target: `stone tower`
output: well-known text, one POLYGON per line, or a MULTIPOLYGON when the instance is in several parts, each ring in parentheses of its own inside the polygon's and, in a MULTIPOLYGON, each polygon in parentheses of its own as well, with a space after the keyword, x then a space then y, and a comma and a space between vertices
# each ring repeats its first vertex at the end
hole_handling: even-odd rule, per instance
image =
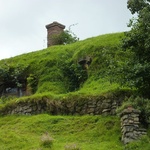
POLYGON ((61 33, 65 28, 65 26, 55 21, 53 23, 46 25, 47 33, 47 47, 54 45, 56 45, 56 44, 53 39, 52 37, 55 35, 57 35, 61 33))

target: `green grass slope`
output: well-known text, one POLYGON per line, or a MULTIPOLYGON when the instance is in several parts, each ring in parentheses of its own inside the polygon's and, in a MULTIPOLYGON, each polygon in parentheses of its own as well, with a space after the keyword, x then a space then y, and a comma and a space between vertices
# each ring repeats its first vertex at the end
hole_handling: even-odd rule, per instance
POLYGON ((46 49, 17 56, 12 58, 6 59, 0 61, 0 66, 2 67, 6 65, 12 66, 17 68, 19 66, 23 68, 28 66, 27 75, 28 76, 31 74, 37 77, 38 81, 36 90, 36 94, 40 94, 42 93, 58 95, 59 94, 65 94, 69 92, 77 91, 80 93, 87 95, 96 95, 117 89, 119 85, 113 82, 110 82, 112 78, 108 75, 110 69, 117 59, 121 57, 125 57, 124 55, 119 53, 120 47, 120 42, 123 36, 123 33, 117 33, 113 34, 109 34, 103 35, 96 37, 91 38, 68 45, 58 46, 53 46, 46 49), (78 63, 78 59, 86 57, 86 56, 90 56, 92 58, 92 62, 88 69, 87 73, 80 68, 82 67, 78 63), (84 80, 85 76, 89 76, 87 80, 84 80))
MULTIPOLYGON (((52 46, 46 49, 41 50, 20 55, 12 58, 6 59, 0 61, 0 67, 4 68, 8 66, 14 68, 27 68, 25 73, 22 74, 23 79, 31 76, 31 75, 37 79, 37 83, 34 90, 35 94, 28 97, 17 98, 11 102, 10 97, 1 101, 1 103, 8 99, 7 103, 10 105, 16 101, 41 99, 41 97, 45 96, 55 100, 60 99, 72 99, 72 97, 78 97, 97 96, 109 93, 113 93, 122 90, 129 90, 127 89, 123 88, 117 83, 113 80, 114 76, 109 70, 115 70, 114 65, 117 61, 121 61, 127 58, 127 54, 120 51, 120 42, 125 34, 122 33, 116 33, 112 34, 108 34, 95 37, 91 38, 68 45, 64 45, 52 46), (78 64, 78 60, 87 56, 91 57, 92 61, 90 65, 87 70, 84 70, 81 65, 78 64)), ((16 69, 15 73, 19 71, 16 69)), ((2 106, 5 107, 6 103, 2 106)))
POLYGON ((76 116, 73 117, 69 116, 50 116, 46 114, 31 116, 12 116, 0 117, 0 150, 40 150, 38 149, 46 150, 50 149, 49 147, 42 145, 42 135, 46 133, 46 132, 54 139, 52 149, 55 150, 64 150, 66 145, 75 144, 83 150, 104 150, 109 149, 114 150, 118 149, 119 150, 123 150, 123 146, 120 140, 121 134, 119 126, 120 126, 119 120, 117 117, 113 117, 89 116, 84 116, 80 117, 76 116))
POLYGON ((125 150, 123 149, 130 150, 150 150, 150 141, 148 137, 143 137, 142 140, 134 142, 128 145, 124 146, 121 141, 121 136, 120 121, 118 117, 112 116, 114 117, 90 116, 52 116, 45 114, 30 116, 10 116, 0 117, 0 150, 108 150, 125 150), (49 139, 53 139, 52 143, 49 146, 49 139), (77 147, 72 149, 72 145, 77 147), (45 136, 47 132, 49 136, 45 136), (46 140, 47 144, 43 144, 46 140))

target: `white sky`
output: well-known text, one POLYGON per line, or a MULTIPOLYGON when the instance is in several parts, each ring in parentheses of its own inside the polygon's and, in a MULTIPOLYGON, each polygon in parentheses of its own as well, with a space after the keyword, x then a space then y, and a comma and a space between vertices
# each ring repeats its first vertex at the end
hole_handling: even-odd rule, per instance
POLYGON ((47 33, 45 26, 46 25, 55 21, 65 25, 67 30, 71 24, 77 24, 71 28, 74 33, 82 40, 90 37, 97 36, 102 34, 109 33, 120 32, 130 30, 127 28, 127 24, 132 16, 131 16, 130 12, 127 8, 127 0, 0 0, 0 59, 11 57, 21 54, 46 48, 47 43, 46 39, 47 33))

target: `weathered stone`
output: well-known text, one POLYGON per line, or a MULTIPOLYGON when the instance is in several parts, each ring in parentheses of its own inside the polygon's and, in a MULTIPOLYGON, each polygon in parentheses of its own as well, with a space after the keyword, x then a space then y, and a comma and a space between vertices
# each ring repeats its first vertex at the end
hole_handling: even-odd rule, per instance
POLYGON ((108 112, 112 111, 109 109, 103 109, 102 113, 108 112))
POLYGON ((104 109, 108 109, 111 108, 111 104, 109 103, 102 103, 102 106, 100 106, 104 109))
POLYGON ((117 103, 116 101, 113 101, 112 104, 113 107, 115 105, 116 107, 117 103))
POLYGON ((31 113, 32 112, 32 108, 28 108, 26 111, 27 113, 31 113))
POLYGON ((88 105, 91 106, 89 105, 95 106, 97 103, 97 101, 88 101, 88 105))
POLYGON ((29 113, 25 113, 25 115, 32 115, 29 113))
POLYGON ((105 109, 102 111, 102 115, 106 116, 109 115, 110 115, 110 111, 112 110, 109 109, 105 109))
POLYGON ((116 114, 116 106, 118 106, 119 105, 117 100, 111 97, 111 99, 108 94, 107 96, 103 96, 92 98, 87 98, 75 101, 70 103, 69 100, 60 100, 54 101, 50 100, 46 97, 44 97, 40 100, 36 101, 29 102, 31 101, 21 102, 20 101, 17 105, 10 108, 9 107, 9 112, 5 110, 0 112, 0 113, 2 112, 4 114, 24 114, 28 113, 33 114, 39 114, 45 112, 56 115, 59 114, 59 115, 68 114, 70 115, 79 114, 83 115, 86 114, 101 115, 99 114, 108 115, 112 115, 116 114))
POLYGON ((126 144, 127 144, 133 141, 133 139, 127 138, 123 138, 123 143, 126 144))
POLYGON ((88 114, 93 113, 94 113, 94 109, 95 111, 94 107, 92 108, 88 108, 87 111, 88 114))
POLYGON ((35 111, 37 110, 37 106, 35 104, 33 107, 32 105, 32 110, 35 111))
POLYGON ((90 104, 92 105, 88 105, 88 108, 95 108, 97 106, 90 104))
POLYGON ((11 112, 12 115, 16 113, 15 112, 13 109, 11 112))
POLYGON ((134 134, 132 133, 134 132, 129 132, 125 134, 126 137, 131 138, 132 138, 134 134))
POLYGON ((26 105, 22 107, 24 109, 22 110, 27 110, 29 107, 30 106, 26 105))
POLYGON ((122 128, 122 132, 124 133, 129 132, 135 131, 134 130, 133 126, 129 125, 125 126, 122 128))
POLYGON ((111 103, 113 101, 110 99, 106 99, 105 98, 104 103, 111 103))
POLYGON ((125 115, 121 117, 122 122, 123 121, 127 119, 128 119, 128 115, 125 115))
POLYGON ((139 122, 139 117, 134 117, 134 121, 137 122, 139 122))
POLYGON ((82 109, 82 112, 81 110, 80 115, 82 115, 87 114, 87 110, 86 109, 82 109))
POLYGON ((98 106, 96 107, 101 107, 102 105, 102 101, 98 101, 96 105, 98 106))
POLYGON ((116 115, 116 109, 111 109, 111 115, 116 115))
POLYGON ((129 124, 133 124, 134 122, 134 120, 128 120, 129 124))

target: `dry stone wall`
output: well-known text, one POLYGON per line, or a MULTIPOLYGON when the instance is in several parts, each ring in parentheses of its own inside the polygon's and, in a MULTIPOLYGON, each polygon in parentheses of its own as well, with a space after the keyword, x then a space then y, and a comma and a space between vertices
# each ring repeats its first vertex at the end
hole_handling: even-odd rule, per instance
POLYGON ((102 96, 100 97, 96 97, 88 98, 90 97, 84 98, 77 98, 77 100, 50 100, 49 98, 43 97, 42 99, 33 101, 19 102, 16 104, 9 106, 5 107, 4 109, 0 110, 1 115, 14 114, 30 115, 35 114, 46 113, 54 115, 83 115, 87 114, 94 115, 101 115, 99 114, 108 115, 115 115, 116 113, 116 109, 121 103, 122 100, 123 102, 123 97, 120 99, 119 99, 115 97, 111 98, 102 96))
POLYGON ((135 109, 131 107, 128 108, 124 110, 123 111, 121 114, 121 124, 122 136, 122 140, 124 144, 127 144, 135 140, 139 139, 142 135, 146 135, 146 129, 140 128, 140 124, 139 119, 140 111, 135 109))

